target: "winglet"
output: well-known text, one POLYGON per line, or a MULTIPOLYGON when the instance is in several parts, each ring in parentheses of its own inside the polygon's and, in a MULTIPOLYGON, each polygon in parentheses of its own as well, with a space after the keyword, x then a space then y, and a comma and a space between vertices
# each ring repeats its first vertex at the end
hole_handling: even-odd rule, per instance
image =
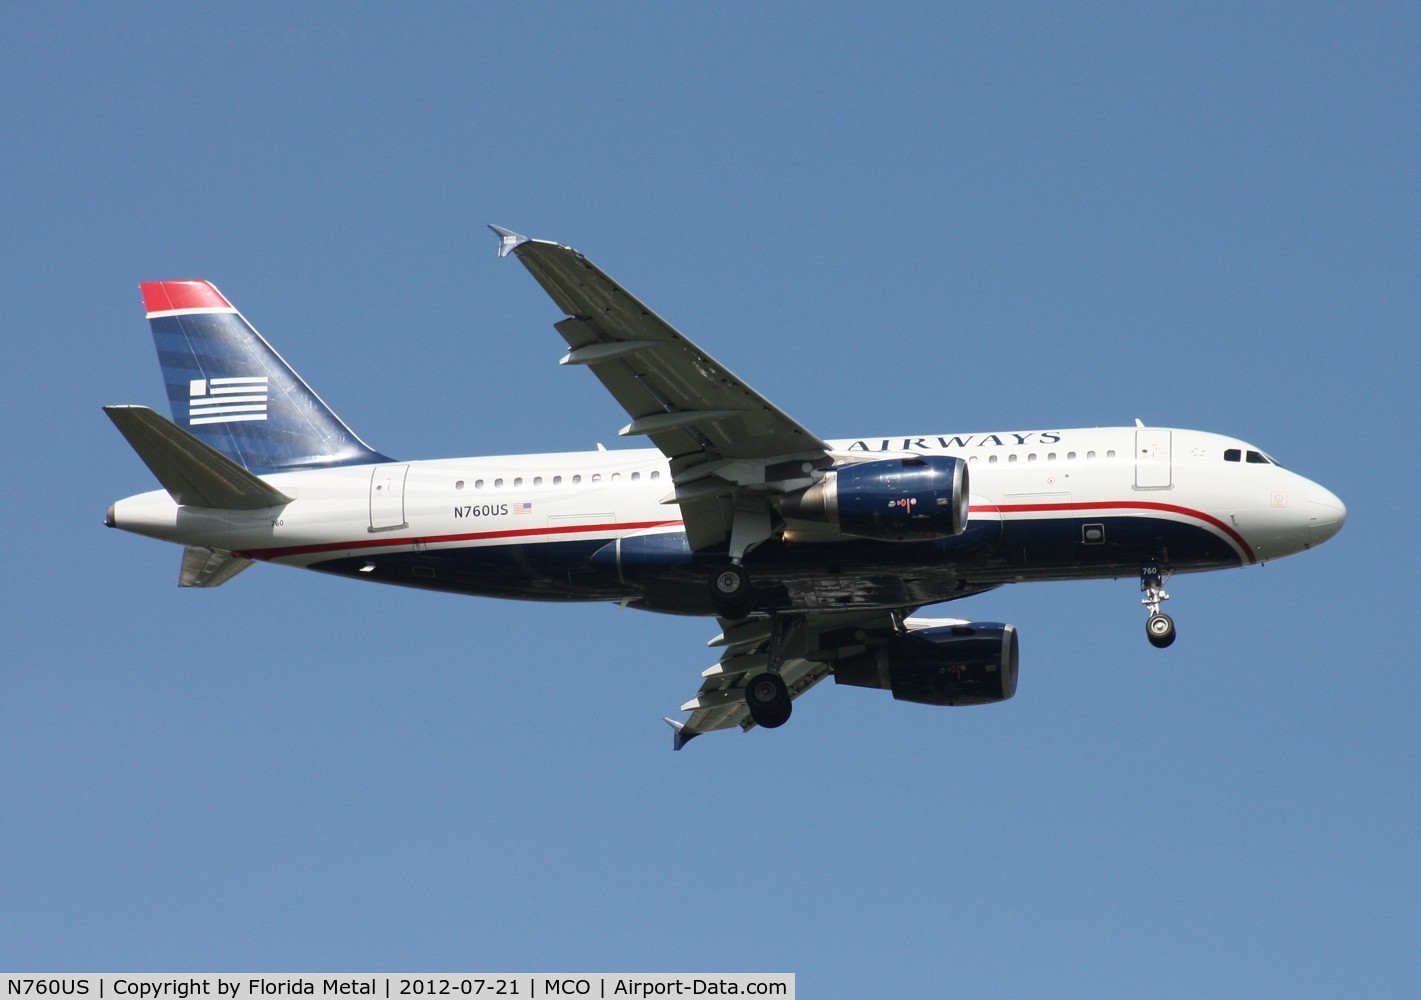
POLYGON ((505 228, 495 225, 489 224, 489 228, 499 237, 498 257, 503 258, 522 244, 530 242, 529 238, 505 228))
POLYGON ((695 731, 687 732, 683 723, 666 716, 663 720, 674 729, 673 751, 679 751, 692 739, 701 734, 695 731))

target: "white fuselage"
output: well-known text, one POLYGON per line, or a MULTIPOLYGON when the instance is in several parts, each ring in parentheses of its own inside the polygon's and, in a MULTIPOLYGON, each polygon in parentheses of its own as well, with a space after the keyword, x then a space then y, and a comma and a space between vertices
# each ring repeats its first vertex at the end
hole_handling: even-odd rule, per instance
MULTIPOLYGON (((429 460, 274 474, 264 479, 294 500, 279 508, 232 512, 179 506, 162 490, 117 502, 111 515, 113 526, 171 542, 232 552, 240 556, 297 566, 336 565, 340 560, 367 559, 369 569, 390 554, 488 553, 571 542, 602 543, 639 534, 680 532, 682 526, 666 459, 654 448, 429 460)), ((1279 466, 1245 442, 1210 433, 1166 428, 1114 428, 852 439, 830 442, 840 462, 873 460, 913 453, 958 456, 969 464, 972 522, 1000 522, 1003 541, 1049 530, 1052 522, 1070 522, 1068 545, 1033 546, 1043 557, 995 558, 982 582, 1119 575, 1118 564, 1060 555, 1075 547, 1086 556, 1112 533, 1107 524, 1148 522, 1164 530, 1176 525, 1213 542, 1214 555, 1195 561, 1183 542, 1147 558, 1167 560, 1179 571, 1264 562, 1308 549, 1338 532, 1346 509, 1330 490, 1279 466)), ((814 526, 789 524, 786 543, 851 544, 814 526)), ((535 595, 579 599, 578 592, 535 595)), ((586 544, 569 557, 585 562, 586 544)), ((488 587, 448 587, 484 593, 488 587)), ((514 588, 506 596, 531 596, 514 588)))

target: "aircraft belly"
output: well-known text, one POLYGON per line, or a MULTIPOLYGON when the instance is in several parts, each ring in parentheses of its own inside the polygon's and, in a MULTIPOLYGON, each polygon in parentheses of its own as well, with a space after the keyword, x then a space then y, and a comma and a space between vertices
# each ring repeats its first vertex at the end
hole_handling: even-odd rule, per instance
POLYGON ((1215 527, 1183 516, 1140 516, 1088 511, 1066 516, 1015 518, 1005 521, 999 567, 1010 571, 1010 580, 1084 579, 1137 574, 1142 566, 1156 561, 1181 571, 1234 567, 1249 561, 1236 542, 1215 527))
POLYGON ((590 557, 606 540, 595 539, 531 544, 430 548, 417 546, 409 550, 362 555, 345 555, 308 564, 310 569, 373 581, 476 596, 555 601, 578 600, 618 600, 635 595, 634 590, 590 566, 590 557))
MULTIPOLYGON (((766 542, 749 553, 745 562, 768 607, 790 609, 901 608, 947 601, 1022 580, 1083 579, 1136 574, 1143 564, 1160 560, 1181 571, 1237 566, 1246 561, 1238 545, 1215 527, 1183 515, 1147 516, 1091 510, 1024 513, 1004 510, 1000 518, 976 515, 962 536, 925 543, 889 543, 864 540, 832 542, 766 542)), ((342 551, 305 563, 309 568, 374 581, 463 594, 530 600, 632 601, 636 607, 669 613, 710 614, 707 574, 727 559, 723 550, 690 551, 684 532, 663 531, 648 535, 491 545, 403 546, 397 551, 342 551)))
MULTIPOLYGON (((825 542, 765 542, 746 555, 745 564, 765 606, 787 609, 896 608, 946 601, 996 586, 995 582, 984 585, 972 579, 981 568, 992 565, 1000 524, 993 517, 984 517, 973 522, 962 536, 929 542, 883 542, 864 540, 825 542)), ((695 614, 712 613, 706 582, 711 571, 728 559, 724 548, 692 553, 681 532, 610 543, 593 559, 639 590, 641 597, 636 606, 651 610, 695 614)))

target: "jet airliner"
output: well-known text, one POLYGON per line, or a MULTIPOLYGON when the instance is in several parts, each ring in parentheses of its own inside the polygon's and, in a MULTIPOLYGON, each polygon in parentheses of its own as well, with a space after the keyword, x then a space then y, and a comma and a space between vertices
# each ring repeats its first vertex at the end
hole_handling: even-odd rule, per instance
POLYGON ((1337 534, 1347 516, 1342 500, 1245 441, 1214 433, 1149 426, 895 435, 826 440, 795 421, 569 247, 495 228, 499 257, 516 256, 565 316, 553 325, 569 346, 560 363, 591 370, 629 415, 622 436, 649 439, 652 448, 415 461, 382 455, 354 434, 209 281, 148 281, 140 286, 169 397, 172 421, 143 406, 109 406, 104 410, 163 487, 110 505, 107 525, 184 546, 179 585, 217 587, 259 560, 377 582, 481 596, 550 601, 604 601, 652 611, 719 618, 718 658, 672 724, 676 749, 706 731, 781 727, 797 698, 821 681, 886 690, 900 700, 943 706, 987 704, 1012 698, 1018 678, 1018 634, 1013 624, 923 616, 925 608, 1013 583, 1139 576, 1148 642, 1163 648, 1175 641, 1175 623, 1161 609, 1170 575, 1254 565, 1310 549, 1337 534))

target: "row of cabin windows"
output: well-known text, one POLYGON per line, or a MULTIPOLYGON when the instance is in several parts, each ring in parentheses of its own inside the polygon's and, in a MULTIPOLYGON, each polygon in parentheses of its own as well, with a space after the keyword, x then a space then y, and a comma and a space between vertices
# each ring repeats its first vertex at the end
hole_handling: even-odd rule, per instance
MULTIPOLYGON (((583 475, 576 474, 566 478, 567 482, 575 485, 583 482, 583 475)), ((525 485, 525 477, 514 477, 511 482, 512 487, 520 488, 525 485)), ((1020 455, 1013 453, 1006 456, 1006 464, 1014 464, 1020 462, 1020 455)), ((535 487, 544 486, 544 476, 531 477, 531 485, 535 487)), ((565 476, 555 475, 550 480, 552 486, 563 485, 565 476)), ((502 477, 492 480, 492 488, 502 488, 507 484, 502 477)), ((489 484, 483 479, 476 479, 473 485, 476 490, 486 488, 489 484)), ((1077 461, 1079 457, 1076 451, 1065 452, 1065 461, 1077 461)), ((1226 460, 1239 461, 1237 449, 1225 453, 1226 460), (1229 458, 1230 453, 1235 457, 1229 458)), ((1000 456, 994 454, 987 456, 986 464, 999 464, 1000 456)), ((1084 460, 1092 461, 1097 459, 1097 451, 1091 450, 1085 453, 1084 460)), ((1038 462, 1039 455, 1033 452, 1025 456, 1026 463, 1038 462)), ((642 472, 631 472, 628 478, 634 483, 642 479, 642 472)), ((1049 452, 1044 457, 1046 462, 1055 462, 1058 458, 1057 452, 1049 452)), ((661 472, 657 470, 649 473, 647 478, 653 481, 661 479, 661 472)), ((601 483, 602 474, 593 474, 588 477, 591 483, 601 483)), ((620 482, 621 473, 613 473, 608 477, 611 482, 620 482)), ((1110 449, 1105 452, 1105 459, 1114 459, 1117 451, 1110 449)), ((455 483, 455 490, 463 490, 466 484, 462 479, 455 483)), ((1257 452, 1249 452, 1249 462, 1256 461, 1257 452)), ((980 457, 970 455, 968 463, 976 463, 980 457)))
MULTIPOLYGON (((515 489, 525 486, 525 477, 512 477, 511 484, 515 489)), ((562 485, 566 480, 563 475, 556 475, 550 478, 550 484, 554 486, 562 485)), ((530 481, 532 487, 542 487, 545 481, 543 476, 533 476, 530 481)), ((503 488, 507 482, 503 477, 492 479, 491 488, 503 488)), ((566 478, 569 484, 581 484, 584 478, 580 473, 566 478)), ((475 479, 473 489, 482 489, 489 485, 484 479, 475 479)), ((600 483, 604 477, 599 473, 588 476, 589 482, 600 483)), ((630 481, 637 482, 642 478, 642 472, 632 472, 629 476, 630 481)), ((648 478, 653 481, 661 479, 661 472, 657 470, 649 473, 648 478)), ((613 473, 608 477, 611 482, 619 482, 622 477, 621 473, 613 473)), ((465 480, 459 480, 454 484, 455 490, 464 490, 465 480)))
MULTIPOLYGON (((1079 454, 1073 450, 1065 454, 1065 461, 1076 461, 1079 454)), ((1006 460, 1008 464, 1016 463, 1020 460, 1018 454, 1008 454, 1006 460)), ((1092 450, 1085 453, 1085 460, 1089 461, 1097 459, 1097 452, 1092 450)), ((1057 453, 1053 452, 1045 454, 1045 461, 1054 462, 1058 457, 1057 453)), ((1028 463, 1037 461, 1039 456, 1035 453, 1028 453, 1025 458, 1028 463)), ((987 457, 987 464, 998 464, 999 456, 994 454, 987 457)), ((1113 459, 1117 456, 1114 449, 1105 451, 1105 458, 1113 459)), ((969 464, 978 462, 978 456, 969 456, 969 464)))

